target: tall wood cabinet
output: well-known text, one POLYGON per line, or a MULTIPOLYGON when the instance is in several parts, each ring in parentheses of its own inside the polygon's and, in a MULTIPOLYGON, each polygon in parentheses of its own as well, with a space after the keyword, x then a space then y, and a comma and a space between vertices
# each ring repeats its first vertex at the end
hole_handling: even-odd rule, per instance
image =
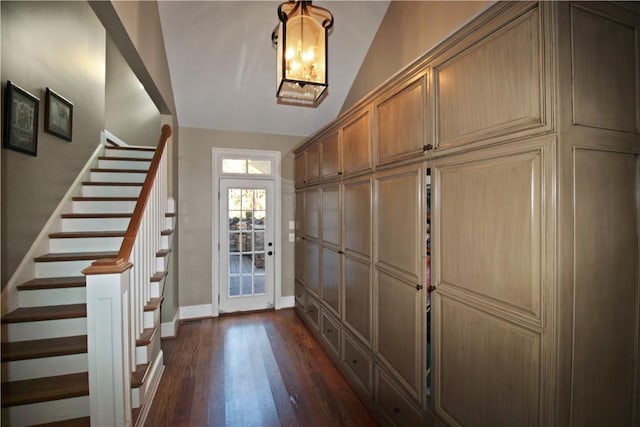
POLYGON ((314 135, 296 150, 296 309, 383 425, 579 426, 590 425, 634 426, 640 424, 640 285, 639 277, 640 123, 640 9, 637 4, 601 2, 498 2, 314 135))

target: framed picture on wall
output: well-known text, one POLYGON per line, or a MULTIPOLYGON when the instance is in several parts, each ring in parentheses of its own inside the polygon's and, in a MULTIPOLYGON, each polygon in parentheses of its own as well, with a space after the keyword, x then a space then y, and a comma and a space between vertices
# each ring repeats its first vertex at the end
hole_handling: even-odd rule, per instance
POLYGON ((35 96, 9 81, 7 81, 5 92, 3 144, 4 147, 36 156, 37 152, 39 99, 35 96))
POLYGON ((68 141, 72 141, 73 109, 73 103, 68 100, 54 91, 47 87, 45 101, 45 131, 68 141))

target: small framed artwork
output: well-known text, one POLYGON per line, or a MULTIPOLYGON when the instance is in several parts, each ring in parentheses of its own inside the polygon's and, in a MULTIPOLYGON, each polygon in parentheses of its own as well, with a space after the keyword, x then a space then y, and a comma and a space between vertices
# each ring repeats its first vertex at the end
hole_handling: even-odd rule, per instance
POLYGON ((45 125, 44 130, 48 133, 52 134, 68 141, 72 141, 73 109, 73 103, 68 100, 54 91, 47 87, 45 99, 45 125))
POLYGON ((4 120, 3 147, 26 153, 35 156, 37 155, 38 121, 39 103, 39 98, 33 95, 8 80, 5 91, 4 120))

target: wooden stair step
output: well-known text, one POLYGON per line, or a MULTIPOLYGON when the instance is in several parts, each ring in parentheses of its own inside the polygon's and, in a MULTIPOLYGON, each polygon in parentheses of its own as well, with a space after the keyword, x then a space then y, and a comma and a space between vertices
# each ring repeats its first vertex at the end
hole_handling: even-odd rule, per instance
POLYGON ((130 213, 68 213, 60 215, 62 218, 69 219, 92 219, 113 218, 129 218, 133 215, 130 213))
POLYGON ((162 236, 167 236, 172 234, 173 233, 173 229, 164 229, 166 230, 162 230, 161 233, 162 236))
POLYGON ((165 217, 174 217, 177 215, 173 212, 169 213, 165 213, 165 217))
POLYGON ((55 338, 12 342, 2 343, 2 362, 60 356, 74 354, 87 353, 87 339, 86 335, 75 336, 55 338))
POLYGON ((47 262, 70 261, 95 260, 105 258, 113 258, 117 256, 118 252, 116 251, 107 251, 105 252, 93 252, 71 253, 51 253, 39 256, 33 259, 37 262, 47 262))
POLYGON ((156 254, 156 257, 164 257, 168 255, 171 251, 171 249, 161 249, 163 250, 159 250, 156 254))
POLYGON ((30 427, 90 427, 91 425, 90 421, 90 417, 81 417, 83 418, 78 418, 58 421, 49 423, 35 425, 30 427))
POLYGON ((123 197, 101 196, 76 196, 71 198, 74 201, 104 201, 109 202, 130 201, 137 201, 139 197, 123 197))
POLYGON ((101 160, 105 160, 124 161, 145 162, 151 162, 152 159, 138 158, 123 157, 115 156, 99 156, 98 159, 101 160))
POLYGON ((2 383, 2 407, 7 407, 49 401, 89 395, 88 373, 81 373, 56 376, 11 382, 2 383))
POLYGON ((86 317, 86 304, 70 304, 68 305, 47 306, 33 307, 23 307, 12 311, 3 316, 1 320, 2 324, 15 323, 64 319, 79 318, 86 317))
POLYGON ((74 277, 44 278, 37 278, 21 284, 17 286, 17 290, 32 290, 55 289, 65 288, 84 287, 86 286, 86 276, 76 276, 74 277))
POLYGON ((137 425, 137 421, 141 413, 142 406, 137 408, 133 408, 132 411, 132 424, 130 424, 134 426, 137 425))
POLYGON ((136 370, 132 373, 131 380, 131 388, 138 388, 143 385, 150 368, 151 364, 149 363, 142 365, 137 365, 136 370))
POLYGON ((107 148, 114 150, 135 151, 155 151, 155 147, 144 147, 118 146, 111 146, 107 148))
POLYGON ((115 186, 119 187, 123 186, 130 187, 140 187, 144 184, 142 183, 121 182, 99 181, 84 181, 81 185, 88 186, 115 186))
POLYGON ((157 330, 157 328, 148 328, 143 330, 142 334, 140 336, 136 341, 136 345, 139 346, 145 346, 151 343, 152 339, 155 334, 157 330))
POLYGON ((163 296, 158 298, 151 298, 144 307, 144 311, 153 311, 157 309, 161 304, 163 300, 163 296))
POLYGON ((151 283, 152 282, 159 282, 163 280, 168 274, 168 272, 166 271, 161 271, 156 273, 150 278, 151 283))
POLYGON ((124 169, 102 168, 93 168, 92 167, 91 172, 95 172, 114 173, 140 173, 145 174, 149 171, 145 170, 133 169, 124 169))
POLYGON ((124 237, 126 231, 95 231, 93 232, 60 232, 50 233, 49 236, 51 238, 89 238, 112 237, 124 237))

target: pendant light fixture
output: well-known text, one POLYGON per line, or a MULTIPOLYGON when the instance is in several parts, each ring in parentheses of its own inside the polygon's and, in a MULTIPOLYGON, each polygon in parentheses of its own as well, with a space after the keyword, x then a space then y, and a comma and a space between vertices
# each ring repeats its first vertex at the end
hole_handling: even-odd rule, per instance
POLYGON ((308 105, 317 105, 328 87, 327 74, 327 31, 333 26, 333 15, 326 9, 312 5, 312 1, 300 1, 292 0, 282 3, 278 8, 278 17, 280 22, 272 34, 272 41, 277 50, 277 89, 276 96, 281 102, 308 105))

